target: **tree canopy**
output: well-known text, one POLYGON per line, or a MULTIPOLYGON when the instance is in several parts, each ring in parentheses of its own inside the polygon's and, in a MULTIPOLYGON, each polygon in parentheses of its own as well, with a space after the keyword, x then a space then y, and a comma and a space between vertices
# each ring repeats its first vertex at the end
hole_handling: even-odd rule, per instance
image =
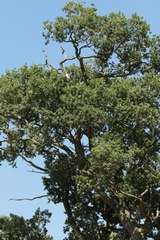
POLYGON ((47 235, 47 231, 46 226, 47 222, 49 222, 49 219, 51 215, 48 211, 49 210, 42 211, 38 208, 32 218, 28 219, 24 219, 24 217, 21 217, 10 213, 10 217, 5 216, 1 216, 0 219, 0 240, 34 240, 32 239, 39 240, 53 240, 53 238, 52 237, 47 235))
POLYGON ((78 239, 82 240, 119 239, 126 239, 139 240, 148 238, 159 239, 160 217, 159 207, 160 199, 160 99, 160 37, 151 34, 149 25, 140 17, 134 14, 128 19, 121 13, 113 13, 103 16, 97 15, 97 10, 93 4, 88 7, 84 4, 70 1, 63 7, 64 16, 59 16, 54 22, 44 21, 44 36, 47 44, 51 41, 59 42, 62 53, 62 60, 57 68, 51 64, 44 49, 45 64, 28 66, 6 72, 0 79, 0 127, 1 135, 0 160, 6 160, 14 166, 19 157, 45 174, 42 180, 50 201, 56 204, 62 202, 67 217, 64 230, 69 235, 65 239, 71 240, 78 239), (34 158, 39 155, 44 157, 44 165, 38 165, 34 163, 34 158))

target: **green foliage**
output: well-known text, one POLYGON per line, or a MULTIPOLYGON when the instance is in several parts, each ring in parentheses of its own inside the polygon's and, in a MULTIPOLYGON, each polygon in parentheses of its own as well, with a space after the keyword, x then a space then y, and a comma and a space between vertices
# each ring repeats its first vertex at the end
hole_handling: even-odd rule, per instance
POLYGON ((51 215, 47 210, 41 212, 39 208, 38 208, 32 218, 28 219, 24 219, 24 218, 10 213, 10 217, 5 216, 1 216, 0 219, 0 239, 3 240, 31 240, 35 239, 40 240, 50 240, 54 239, 51 236, 47 235, 47 231, 46 226, 47 222, 49 222, 49 219, 51 215))
POLYGON ((24 66, 18 70, 9 71, 0 78, 0 128, 2 139, 0 149, 0 161, 6 159, 10 164, 14 165, 18 156, 22 157, 27 163, 46 174, 43 178, 44 187, 48 193, 49 201, 56 203, 63 203, 67 217, 64 231, 68 233, 67 240, 80 239, 94 240, 107 239, 137 239, 158 238, 159 218, 158 210, 160 199, 159 189, 160 183, 159 165, 160 159, 160 61, 160 36, 151 36, 149 25, 141 18, 134 13, 128 20, 122 13, 112 13, 107 16, 98 16, 94 4, 87 8, 82 4, 69 1, 63 9, 66 17, 58 17, 54 23, 48 21, 44 22, 44 28, 47 32, 43 34, 48 45, 50 40, 71 45, 74 51, 74 58, 65 57, 65 51, 62 46, 62 54, 65 58, 60 63, 60 69, 54 69, 52 65, 40 66, 34 65, 30 67, 24 66), (34 164, 34 158, 38 155, 44 156, 44 167, 34 164), (71 64, 65 68, 64 63, 76 59, 76 64, 71 64))
POLYGON ((72 0, 62 9, 64 12, 66 17, 58 17, 54 23, 47 21, 44 22, 44 29, 48 31, 43 33, 47 45, 51 39, 60 43, 64 42, 69 43, 70 41, 73 45, 77 44, 81 53, 84 49, 88 48, 90 54, 96 56, 92 67, 96 70, 95 75, 100 75, 105 72, 107 77, 111 77, 118 76, 123 77, 138 73, 144 74, 146 72, 155 71, 153 72, 158 73, 160 69, 160 61, 159 57, 160 52, 159 48, 160 42, 160 37, 158 36, 150 37, 150 27, 144 20, 135 14, 133 14, 131 18, 127 19, 122 13, 112 13, 106 16, 101 16, 97 15, 95 6, 85 7, 81 4, 74 3, 72 0))

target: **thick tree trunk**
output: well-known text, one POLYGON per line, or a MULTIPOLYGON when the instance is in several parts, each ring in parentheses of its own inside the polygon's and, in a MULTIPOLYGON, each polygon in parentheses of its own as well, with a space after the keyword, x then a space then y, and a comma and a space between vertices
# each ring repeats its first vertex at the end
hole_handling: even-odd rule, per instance
POLYGON ((114 200, 109 197, 105 194, 103 192, 100 197, 102 201, 103 201, 107 204, 114 210, 121 222, 125 228, 130 234, 131 236, 131 240, 144 240, 144 239, 147 234, 151 229, 152 225, 151 220, 150 218, 146 216, 146 220, 145 220, 144 224, 141 225, 141 227, 138 227, 137 223, 131 218, 131 215, 129 211, 123 207, 114 202, 114 200))
POLYGON ((151 230, 152 222, 151 224, 151 219, 148 217, 147 216, 145 222, 141 225, 140 226, 142 227, 138 227, 137 223, 132 219, 129 211, 125 209, 121 209, 118 207, 115 211, 117 214, 121 222, 130 234, 131 236, 131 240, 144 240, 147 233, 151 230))

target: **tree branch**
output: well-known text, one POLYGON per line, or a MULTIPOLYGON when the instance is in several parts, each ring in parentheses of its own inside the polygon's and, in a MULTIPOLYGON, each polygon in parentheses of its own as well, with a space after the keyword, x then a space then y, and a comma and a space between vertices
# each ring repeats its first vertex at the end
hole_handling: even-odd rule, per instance
POLYGON ((53 139, 52 142, 55 146, 62 150, 63 150, 69 155, 70 155, 74 157, 74 153, 65 145, 63 143, 59 143, 53 139))
POLYGON ((158 206, 157 208, 155 217, 153 213, 153 215, 152 220, 155 221, 159 218, 160 218, 160 211, 158 206))
POLYGON ((28 170, 28 172, 41 174, 46 174, 43 172, 38 171, 30 170, 32 171, 28 170))
POLYGON ((19 199, 14 198, 10 198, 9 200, 20 201, 27 200, 32 201, 36 199, 40 199, 41 198, 51 196, 49 195, 43 195, 39 196, 31 198, 17 198, 19 199))
POLYGON ((76 226, 71 223, 67 220, 64 222, 71 227, 77 235, 80 240, 85 240, 81 234, 80 230, 79 229, 78 230, 76 226))
MULTIPOLYGON (((45 50, 43 48, 42 52, 44 53, 45 57, 45 64, 44 65, 48 67, 51 67, 53 69, 58 70, 60 69, 55 68, 52 64, 48 62, 48 57, 45 50)), ((41 63, 41 65, 42 65, 42 64, 41 63)))
POLYGON ((141 211, 143 219, 145 216, 146 218, 146 213, 144 203, 144 195, 148 192, 148 188, 142 193, 141 194, 139 199, 140 201, 141 211))
POLYGON ((46 173, 47 173, 47 169, 40 167, 31 161, 26 159, 22 154, 18 152, 19 156, 26 162, 30 164, 28 165, 30 165, 37 169, 46 173))
POLYGON ((131 198, 135 200, 139 200, 140 202, 140 198, 136 197, 136 196, 129 193, 124 192, 120 190, 118 190, 118 192, 125 196, 129 198, 131 198))
POLYGON ((73 216, 72 213, 69 202, 68 201, 68 197, 66 192, 64 199, 63 198, 63 203, 66 213, 68 217, 68 218, 65 223, 70 226, 77 235, 80 240, 85 240, 82 235, 81 231, 80 230, 77 226, 76 224, 73 216))
POLYGON ((70 34, 70 38, 72 43, 75 50, 76 57, 80 64, 81 71, 83 76, 86 82, 87 78, 88 79, 85 68, 84 64, 83 59, 80 55, 80 51, 78 47, 78 43, 74 40, 72 36, 73 32, 70 34))
MULTIPOLYGON (((30 137, 26 138, 22 138, 19 140, 26 141, 30 141, 36 145, 42 146, 41 143, 40 143, 34 139, 32 138, 28 138, 30 137)), ((18 139, 17 138, 17 140, 18 140, 18 139)))
POLYGON ((74 58, 74 57, 70 59, 68 59, 65 53, 65 52, 64 48, 60 45, 60 47, 62 50, 62 55, 64 56, 64 60, 62 60, 59 64, 62 71, 67 79, 69 80, 70 78, 69 74, 67 73, 65 67, 63 65, 64 62, 68 60, 73 60, 74 58))
POLYGON ((157 208, 156 213, 156 217, 155 215, 154 221, 156 221, 159 217, 160 219, 160 211, 158 206, 157 208))

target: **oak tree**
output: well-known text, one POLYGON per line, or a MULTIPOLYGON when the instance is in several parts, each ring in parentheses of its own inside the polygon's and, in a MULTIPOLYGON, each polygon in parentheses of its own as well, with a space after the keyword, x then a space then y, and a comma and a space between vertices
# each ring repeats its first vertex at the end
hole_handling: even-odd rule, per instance
POLYGON ((54 22, 44 21, 44 35, 47 45, 51 40, 60 43, 62 58, 58 67, 53 65, 49 60, 47 54, 44 49, 45 64, 28 67, 26 65, 21 68, 6 72, 0 79, 0 124, 1 137, 0 160, 6 160, 14 166, 18 157, 20 157, 36 169, 44 173, 42 180, 50 201, 56 204, 63 203, 66 219, 64 231, 68 233, 68 240, 128 239, 139 240, 148 238, 159 239, 160 217, 159 211, 160 199, 160 154, 160 36, 152 35, 150 31, 150 26, 140 17, 134 14, 128 19, 121 13, 113 13, 104 16, 98 15, 97 10, 93 4, 88 7, 84 4, 70 1, 63 8, 63 16, 57 17, 54 22), (44 157, 44 165, 34 163, 34 158, 40 156, 44 157))

